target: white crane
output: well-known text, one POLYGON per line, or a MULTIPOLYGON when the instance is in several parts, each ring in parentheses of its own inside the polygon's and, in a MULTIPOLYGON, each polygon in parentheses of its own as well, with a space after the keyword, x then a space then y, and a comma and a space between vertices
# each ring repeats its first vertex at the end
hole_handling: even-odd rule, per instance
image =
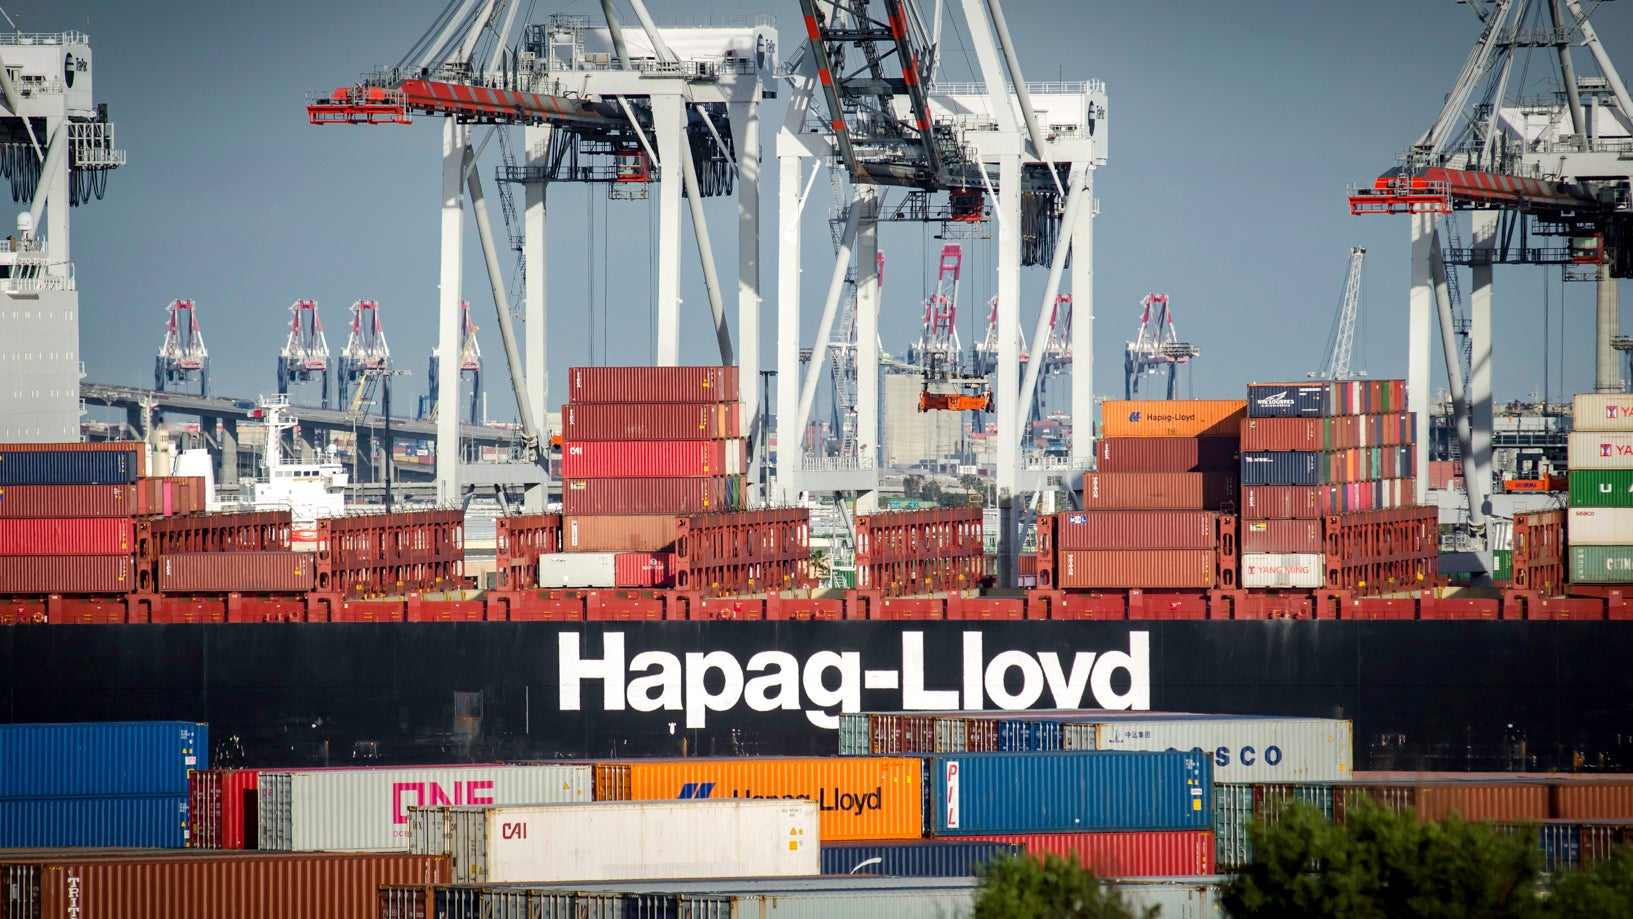
POLYGON ((1339 380, 1366 375, 1351 369, 1354 341, 1359 309, 1362 270, 1366 249, 1355 245, 1351 250, 1340 306, 1331 332, 1322 370, 1308 374, 1315 379, 1339 380))

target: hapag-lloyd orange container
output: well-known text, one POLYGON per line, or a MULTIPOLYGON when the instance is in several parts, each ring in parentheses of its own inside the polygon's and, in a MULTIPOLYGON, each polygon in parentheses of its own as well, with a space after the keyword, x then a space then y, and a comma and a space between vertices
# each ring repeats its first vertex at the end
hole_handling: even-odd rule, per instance
POLYGON ((600 764, 595 769, 596 800, 654 800, 688 798, 805 798, 818 802, 821 842, 919 837, 923 834, 921 761, 915 758, 887 757, 808 758, 771 759, 705 758, 647 760, 600 764))
POLYGON ((1102 437, 1240 437, 1241 422, 1246 418, 1246 402, 1242 400, 1108 400, 1102 403, 1102 437))

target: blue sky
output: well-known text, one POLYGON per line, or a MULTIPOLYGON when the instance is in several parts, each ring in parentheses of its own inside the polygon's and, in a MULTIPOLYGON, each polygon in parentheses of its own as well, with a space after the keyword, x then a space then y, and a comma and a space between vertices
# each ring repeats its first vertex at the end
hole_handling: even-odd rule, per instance
MULTIPOLYGON (((1109 92, 1110 162, 1097 173, 1095 391, 1120 397, 1123 342, 1135 332, 1139 298, 1151 290, 1170 294, 1182 336, 1203 348, 1191 381, 1197 397, 1239 397, 1249 380, 1300 377, 1320 363, 1351 244, 1369 247, 1357 364, 1375 377, 1405 375, 1408 226, 1404 218, 1351 217, 1343 200, 1346 184, 1376 177, 1431 122, 1479 28, 1468 7, 1445 0, 1102 4, 1013 1, 1006 7, 1029 80, 1103 78, 1109 92)), ((351 83, 367 68, 396 61, 442 7, 441 1, 231 4, 83 0, 5 4, 24 31, 83 30, 92 36, 97 97, 108 103, 130 164, 113 175, 106 199, 76 211, 73 242, 82 299, 82 349, 92 381, 149 384, 167 302, 179 297, 197 300, 220 394, 270 392, 292 301, 317 299, 335 352, 343 345, 349 304, 360 297, 379 300, 394 355, 420 391, 435 325, 440 132, 431 118, 407 127, 311 127, 305 122, 305 93, 351 83)), ((551 408, 560 402, 569 364, 643 362, 651 356, 650 232, 656 203, 607 202, 601 190, 576 185, 551 192, 551 408), (588 250, 593 206, 596 255, 588 250)), ((1497 269, 1497 397, 1520 397, 1543 389, 1543 300, 1552 312, 1550 391, 1581 391, 1592 384, 1593 285, 1560 283, 1556 270, 1497 269)), ((886 349, 900 352, 914 335, 940 243, 921 227, 896 225, 880 232, 888 263, 882 325, 886 349)), ((513 414, 475 233, 468 234, 465 285, 488 361, 491 417, 513 414)), ((801 37, 794 0, 649 1, 660 22, 708 13, 765 12, 778 16, 785 56, 801 37)), ((706 364, 716 357, 700 273, 690 241, 683 243, 683 361, 706 364)), ((964 331, 996 287, 992 243, 972 245, 960 324, 964 331)), ((1633 11, 1606 3, 1594 16, 1615 60, 1633 77, 1633 11)), ((807 221, 807 304, 818 302, 830 258, 825 228, 813 217, 807 221)), ((723 278, 734 276, 731 209, 715 201, 707 205, 723 278)), ((772 359, 777 252, 763 247, 764 360, 772 359)), ((947 33, 946 77, 960 80, 973 69, 959 32, 947 33)), ((598 2, 535 3, 533 22, 554 11, 599 17, 598 2)), ((1034 268, 1022 280, 1028 330, 1046 272, 1034 268)), ((765 111, 762 151, 770 160, 780 101, 765 111)), ((775 195, 766 188, 764 222, 774 227, 775 195)), ((805 343, 817 321, 809 307, 805 343)))

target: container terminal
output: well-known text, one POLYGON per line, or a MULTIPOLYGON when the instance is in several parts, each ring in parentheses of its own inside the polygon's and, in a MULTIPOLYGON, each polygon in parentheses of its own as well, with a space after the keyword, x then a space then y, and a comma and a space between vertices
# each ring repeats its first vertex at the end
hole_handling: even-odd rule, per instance
POLYGON ((1353 247, 1322 360, 1306 376, 1196 397, 1193 374, 1208 346, 1178 334, 1185 302, 1150 292, 1124 351, 1121 400, 1095 394, 1086 366, 1093 351, 1094 179, 1109 159, 1108 86, 1091 78, 1028 83, 1002 4, 800 0, 795 36, 781 47, 774 15, 661 27, 641 0, 603 0, 600 16, 534 13, 506 0, 454 0, 399 62, 305 99, 311 130, 442 131, 437 343, 428 364, 399 360, 386 341, 390 304, 356 299, 344 348, 330 352, 317 301, 294 290, 272 394, 221 395, 204 337, 210 306, 180 294, 167 308, 151 387, 102 381, 84 365, 70 210, 103 197, 111 173, 136 174, 91 86, 91 38, 79 32, 0 34, 5 173, 23 210, 0 258, 0 337, 18 348, 0 367, 0 857, 22 916, 143 914, 155 875, 207 915, 446 916, 694 909, 710 915, 967 915, 978 865, 1002 853, 1070 854, 1163 915, 1217 915, 1222 878, 1252 859, 1245 827, 1297 799, 1338 820, 1362 798, 1431 821, 1455 814, 1535 833, 1548 871, 1594 863, 1633 837, 1633 754, 1625 732, 1633 690, 1633 405, 1616 285, 1633 270, 1633 100, 1577 0, 1481 2, 1481 33, 1439 115, 1393 167, 1346 190, 1352 215, 1411 224, 1407 377, 1370 378, 1356 352, 1365 248, 1353 247), (603 186, 608 199, 655 201, 654 365, 569 367, 565 400, 546 389, 548 185, 603 186), (1542 265, 1596 288, 1595 391, 1494 401, 1491 318, 1495 264, 1542 265), (886 351, 880 223, 918 224, 936 236, 918 336, 886 351), (801 219, 820 174, 835 188, 824 297, 803 305, 801 219), (695 248, 715 341, 706 358, 680 353, 684 249, 695 248), (704 198, 737 201, 736 315, 721 275, 704 198), (761 226, 761 104, 787 100, 774 140, 776 227, 761 226), (939 79, 944 24, 970 43, 979 82, 939 79), (1528 61, 1554 68, 1563 89, 1544 100, 1514 96, 1507 78, 1528 61), (994 297, 970 303, 977 242, 995 239, 994 297), (490 290, 461 291, 468 210, 490 290), (477 326, 497 328, 504 364, 481 355, 477 326), (763 291, 760 258, 777 246, 776 291, 763 291), (1022 298, 1023 268, 1045 277, 1038 303, 1022 298), (495 139, 503 164, 489 174, 477 162, 495 139), (776 353, 758 353, 774 307, 776 353))

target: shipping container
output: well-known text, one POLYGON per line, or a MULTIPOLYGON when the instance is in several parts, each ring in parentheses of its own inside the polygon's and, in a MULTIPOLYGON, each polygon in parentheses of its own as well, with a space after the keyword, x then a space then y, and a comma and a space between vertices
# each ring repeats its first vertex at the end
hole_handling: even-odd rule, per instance
POLYGON ((1249 831, 1255 821, 1273 824, 1279 821, 1281 813, 1286 807, 1297 804, 1313 808, 1330 820, 1334 813, 1334 786, 1329 784, 1247 784, 1222 782, 1215 785, 1214 833, 1216 848, 1216 865, 1218 870, 1225 871, 1241 867, 1252 860, 1252 848, 1249 831))
POLYGON ((1573 544, 1568 547, 1570 561, 1569 566, 1569 580, 1574 583, 1593 584, 1633 584, 1633 545, 1612 546, 1606 545, 1583 545, 1573 544))
POLYGON ((1266 384, 1252 384, 1248 386, 1247 415, 1253 418, 1297 417, 1316 417, 1339 414, 1330 384, 1322 383, 1270 383, 1266 384))
POLYGON ((678 517, 671 515, 633 515, 564 515, 562 519, 562 547, 565 552, 658 552, 671 550, 675 542, 678 517))
POLYGON ((607 552, 575 552, 567 553, 542 554, 538 558, 538 588, 610 588, 616 586, 616 559, 619 553, 607 552))
POLYGON ((718 440, 743 436, 740 421, 740 403, 731 401, 718 403, 569 403, 563 406, 561 435, 564 442, 607 441, 653 441, 718 440))
POLYGON ((596 800, 658 800, 682 798, 796 797, 817 801, 820 812, 822 842, 909 838, 923 834, 921 760, 910 758, 699 758, 680 760, 645 760, 597 765, 596 800))
POLYGON ((632 367, 576 367, 569 370, 569 403, 711 403, 734 402, 739 400, 738 370, 737 366, 691 366, 679 367, 636 366, 632 367))
POLYGON ((664 514, 693 514, 742 508, 745 495, 745 481, 743 476, 710 476, 702 477, 566 479, 562 484, 563 512, 569 515, 664 514))
POLYGON ((257 841, 258 771, 249 769, 221 769, 194 771, 189 778, 189 815, 191 831, 189 845, 196 848, 231 849, 236 850, 256 847, 257 841))
POLYGON ((75 555, 71 556, 0 556, 0 595, 87 594, 128 593, 137 587, 133 558, 128 555, 75 555))
POLYGON ((1596 546, 1633 546, 1633 508, 1593 508, 1573 507, 1566 510, 1566 541, 1567 545, 1596 546))
MULTIPOLYGON (((113 796, 39 797, 0 799, 0 849, 56 847, 182 848, 188 844, 188 795, 131 795, 113 796)), ((6 855, 0 851, 0 863, 6 855)))
POLYGON ((1229 472, 1235 470, 1239 451, 1239 441, 1235 436, 1223 437, 1104 437, 1096 442, 1096 471, 1103 472, 1229 472))
POLYGON ((1111 438, 1130 437, 1238 437, 1242 420, 1246 415, 1246 404, 1239 400, 1136 400, 1132 401, 1108 400, 1102 403, 1102 436, 1111 438))
POLYGON ((1319 783, 1349 780, 1354 757, 1350 720, 1253 716, 1164 714, 1142 717, 1145 713, 1127 715, 1099 722, 1097 738, 1101 750, 1132 751, 1195 750, 1211 758, 1215 781, 1223 782, 1319 783))
POLYGON ((1094 511, 1056 514, 1055 548, 1065 550, 1086 549, 1214 549, 1219 541, 1219 515, 1216 511, 1094 511))
POLYGON ((1625 823, 1633 822, 1633 783, 1624 776, 1611 779, 1595 779, 1554 783, 1550 793, 1550 813, 1554 818, 1583 821, 1619 821, 1625 823))
POLYGON ((1605 432, 1578 430, 1568 435, 1568 468, 1572 470, 1620 470, 1633 469, 1633 432, 1605 432))
POLYGON ((1083 505, 1085 510, 1217 510, 1234 506, 1237 496, 1237 474, 1228 472, 1218 473, 1086 473, 1083 477, 1083 505))
POLYGON ((99 517, 131 517, 137 513, 137 486, 125 485, 9 485, 0 488, 0 518, 59 517, 67 511, 81 518, 99 517))
POLYGON ((684 878, 812 876, 820 873, 817 803, 798 799, 720 800, 597 802, 543 806, 415 808, 410 813, 411 853, 449 856, 454 883, 555 882, 684 878))
POLYGON ((82 445, 53 445, 53 449, 34 449, 26 445, 0 445, 0 485, 128 485, 136 483, 139 473, 139 453, 126 450, 84 450, 82 445))
POLYGON ((1213 549, 1126 549, 1122 550, 1062 550, 1058 552, 1055 572, 1056 586, 1068 589, 1113 588, 1213 588, 1218 580, 1218 558, 1213 549))
POLYGON ((0 870, 10 883, 10 915, 19 919, 136 919, 140 917, 185 917, 189 919, 376 919, 380 910, 379 890, 382 885, 419 885, 447 883, 447 860, 406 854, 170 853, 102 853, 86 851, 34 855, 0 854, 0 870))
POLYGON ((1215 835, 1210 831, 1185 830, 1181 831, 1114 832, 1069 832, 997 835, 974 837, 983 841, 1019 845, 1032 856, 1055 855, 1076 860, 1102 878, 1170 877, 1215 874, 1215 835))
POLYGON ((405 768, 354 768, 299 772, 261 772, 258 781, 258 840, 260 849, 287 851, 375 851, 406 850, 410 840, 408 808, 419 806, 458 805, 506 805, 589 801, 592 797, 592 772, 589 766, 553 765, 507 766, 484 765, 405 768))
POLYGON ((1368 799, 1389 810, 1415 815, 1422 821, 1440 821, 1456 815, 1465 820, 1499 822, 1541 821, 1550 818, 1549 805, 1550 789, 1547 784, 1530 782, 1461 780, 1454 779, 1442 782, 1400 782, 1339 785, 1334 788, 1334 817, 1341 821, 1346 811, 1361 799, 1368 799))
POLYGON ((606 477, 614 478, 667 477, 704 477, 742 475, 746 465, 746 449, 744 439, 716 441, 600 441, 563 443, 560 474, 567 479, 606 477))
POLYGON ((1248 589, 1318 589, 1324 586, 1326 558, 1323 554, 1280 554, 1244 553, 1240 558, 1240 585, 1248 589))
POLYGON ((1573 403, 1573 430, 1581 432, 1633 432, 1633 395, 1621 393, 1588 393, 1575 395, 1573 403))
POLYGON ((1244 553, 1300 554, 1318 554, 1324 552, 1323 529, 1323 519, 1260 519, 1244 520, 1240 526, 1240 550, 1244 553))
POLYGON ((1415 500, 1415 484, 1412 478, 1391 478, 1365 482, 1304 486, 1270 485, 1243 485, 1241 492, 1241 518, 1246 519, 1271 519, 1304 518, 1408 506, 1415 500))
POLYGON ((134 551, 134 526, 130 519, 106 517, 60 518, 0 518, 0 556, 131 555, 134 551))
POLYGON ((157 562, 157 588, 164 593, 290 593, 311 591, 314 584, 314 554, 305 552, 279 551, 257 552, 208 552, 165 554, 157 562))
POLYGON ((943 836, 1109 830, 1209 829, 1213 818, 1211 757, 1195 751, 1147 753, 1102 752, 1074 753, 944 754, 925 759, 929 797, 926 816, 927 835, 943 836))
POLYGON ((1633 507, 1633 470, 1592 470, 1576 471, 1569 472, 1569 504, 1573 507, 1605 507, 1622 508, 1633 507))
POLYGON ((673 582, 677 559, 673 553, 643 553, 619 553, 614 557, 615 586, 629 588, 658 588, 670 586, 673 582))
POLYGON ((876 875, 902 877, 972 877, 980 866, 998 857, 1025 853, 1027 849, 1023 842, 1006 842, 960 839, 909 840, 868 843, 822 844, 821 849, 821 873, 825 875, 876 875))
POLYGON ((187 795, 189 771, 209 768, 209 726, 192 722, 160 721, 156 722, 108 722, 17 724, 0 725, 0 798, 139 795, 187 795))
POLYGON ((1415 436, 1415 416, 1411 413, 1400 412, 1389 414, 1310 417, 1248 418, 1242 422, 1240 448, 1245 451, 1327 451, 1350 448, 1412 444, 1415 436))

